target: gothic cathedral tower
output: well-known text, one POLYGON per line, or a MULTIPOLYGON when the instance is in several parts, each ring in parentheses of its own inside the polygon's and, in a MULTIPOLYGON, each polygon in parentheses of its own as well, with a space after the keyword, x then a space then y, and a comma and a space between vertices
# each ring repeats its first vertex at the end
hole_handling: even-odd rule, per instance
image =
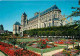
POLYGON ((27 16, 25 12, 24 12, 21 17, 21 24, 24 28, 27 24, 27 16))

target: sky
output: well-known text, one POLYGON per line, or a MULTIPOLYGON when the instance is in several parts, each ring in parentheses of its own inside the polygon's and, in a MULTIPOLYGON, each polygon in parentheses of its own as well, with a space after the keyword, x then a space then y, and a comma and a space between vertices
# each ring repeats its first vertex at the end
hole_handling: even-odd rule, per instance
MULTIPOLYGON (((64 15, 69 15, 73 12, 71 11, 75 11, 76 10, 70 8, 73 7, 80 7, 78 4, 78 0, 0 0, 0 24, 3 24, 4 28, 4 30, 14 31, 13 30, 13 24, 17 21, 21 23, 21 17, 22 13, 26 12, 25 13, 27 14, 27 18, 29 19, 34 16, 35 11, 36 12, 40 12, 39 11, 41 12, 52 6, 56 4, 59 9, 61 9, 62 12, 61 13, 62 15, 66 14, 64 15)), ((80 19, 80 16, 76 17, 73 17, 73 20, 77 20, 80 19)))

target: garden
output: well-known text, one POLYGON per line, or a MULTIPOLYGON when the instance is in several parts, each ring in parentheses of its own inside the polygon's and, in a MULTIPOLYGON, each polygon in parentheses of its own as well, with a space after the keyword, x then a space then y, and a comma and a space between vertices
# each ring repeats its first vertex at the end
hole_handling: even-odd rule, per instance
POLYGON ((74 31, 73 27, 74 29, 76 25, 77 27, 76 23, 75 25, 69 26, 52 27, 45 28, 39 29, 28 30, 24 31, 24 34, 26 34, 30 36, 31 37, 24 36, 22 37, 18 36, 14 36, 11 38, 12 37, 8 38, 10 37, 6 38, 4 35, 1 39, 0 37, 0 51, 4 53, 5 55, 10 56, 43 56, 41 55, 46 56, 43 54, 47 53, 45 54, 51 54, 51 56, 60 56, 58 55, 63 56, 72 56, 76 55, 75 56, 79 54, 80 53, 80 49, 79 44, 80 44, 80 40, 79 35, 80 37, 80 32, 79 28, 76 28, 74 31), (56 51, 57 50, 60 52, 58 52, 54 54, 52 54, 56 51), (49 53, 52 52, 53 52, 53 53, 49 53), (59 51, 60 49, 61 51, 59 51), (44 37, 45 36, 47 37, 44 37))
MULTIPOLYGON (((33 55, 32 56, 36 55, 37 56, 41 56, 41 54, 47 53, 53 51, 61 49, 65 49, 57 54, 55 54, 53 55, 55 56, 59 54, 60 55, 65 55, 63 56, 67 55, 67 51, 72 53, 69 55, 73 55, 71 54, 74 53, 77 51, 80 51, 78 50, 75 48, 76 49, 71 49, 67 48, 67 45, 70 46, 68 45, 73 46, 73 44, 77 46, 78 46, 78 43, 79 41, 75 39, 74 41, 71 39, 65 39, 61 38, 59 39, 55 39, 55 37, 52 41, 52 38, 13 38, 15 39, 11 38, 10 39, 4 40, 3 39, 0 43, 0 50, 6 54, 10 56, 13 55, 14 56, 18 55, 17 56, 23 55, 21 56, 28 55, 26 56, 31 55, 29 56, 33 55), (74 51, 75 51, 75 52, 71 52, 74 51), (66 50, 66 54, 65 52, 66 50)), ((76 52, 78 53, 80 52, 76 52)), ((74 55, 76 55, 75 53, 74 55)))
POLYGON ((63 44, 64 45, 69 44, 70 45, 74 43, 75 44, 72 39, 67 39, 69 40, 62 40, 54 41, 55 44, 61 44, 59 45, 63 44))
POLYGON ((51 56, 60 56, 58 55, 63 56, 75 56, 79 55, 80 51, 80 46, 78 49, 78 46, 75 46, 75 48, 64 49, 64 50, 53 55, 51 56))
MULTIPOLYGON (((27 39, 29 41, 25 41, 23 40, 25 42, 21 42, 22 40, 20 42, 18 41, 21 39, 16 40, 19 42, 19 47, 20 46, 24 43, 25 44, 26 42, 26 47, 24 47, 32 51, 41 53, 41 50, 43 50, 43 54, 44 53, 58 49, 61 49, 65 47, 66 46, 59 46, 55 44, 52 42, 50 42, 52 41, 47 38, 42 38, 44 39, 38 38, 40 39, 34 40, 32 39, 32 41, 30 41, 27 39)), ((30 40, 31 40, 31 39, 30 39, 30 40)))
MULTIPOLYGON (((73 43, 74 45, 77 46, 79 41, 75 39, 75 40, 72 40, 72 39, 59 39, 59 40, 53 41, 48 38, 42 38, 42 39, 40 38, 36 40, 32 40, 32 41, 30 41, 27 39, 28 40, 28 43, 26 44, 26 47, 29 50, 39 53, 43 52, 43 53, 51 52, 51 51, 58 50, 58 49, 63 49, 66 48, 67 49, 67 45, 69 46, 70 45, 70 46, 73 46, 73 43), (64 45, 64 46, 61 46, 61 45, 64 45)), ((21 43, 25 43, 25 42, 21 42, 21 43)), ((24 40, 23 40, 24 41, 24 40)), ((26 42, 27 42, 27 41, 26 42)), ((74 50, 75 50, 75 49, 74 50)), ((77 50, 76 51, 77 51, 77 50)))
POLYGON ((0 50, 10 56, 42 56, 32 51, 23 49, 24 48, 20 48, 16 46, 13 46, 13 45, 2 42, 0 42, 0 50))

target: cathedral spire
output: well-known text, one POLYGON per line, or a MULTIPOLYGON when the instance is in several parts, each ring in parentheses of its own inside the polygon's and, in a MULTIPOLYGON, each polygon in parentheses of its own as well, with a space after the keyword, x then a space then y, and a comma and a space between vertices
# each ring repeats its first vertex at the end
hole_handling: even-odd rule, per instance
POLYGON ((22 14, 25 16, 27 16, 25 12, 22 14))
POLYGON ((24 28, 25 27, 27 23, 27 14, 24 12, 21 17, 21 26, 22 24, 24 28))

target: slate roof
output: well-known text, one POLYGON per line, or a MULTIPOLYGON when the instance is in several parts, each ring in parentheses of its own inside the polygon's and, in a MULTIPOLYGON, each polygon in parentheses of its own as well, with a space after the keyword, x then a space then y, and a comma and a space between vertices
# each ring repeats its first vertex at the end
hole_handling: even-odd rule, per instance
MULTIPOLYGON (((57 9, 59 8, 55 5, 51 7, 40 13, 40 15, 43 15, 55 9, 57 9)), ((38 17, 39 15, 39 14, 29 19, 29 21, 30 21, 38 17)))
POLYGON ((18 22, 15 22, 14 26, 15 25, 22 25, 18 22))

